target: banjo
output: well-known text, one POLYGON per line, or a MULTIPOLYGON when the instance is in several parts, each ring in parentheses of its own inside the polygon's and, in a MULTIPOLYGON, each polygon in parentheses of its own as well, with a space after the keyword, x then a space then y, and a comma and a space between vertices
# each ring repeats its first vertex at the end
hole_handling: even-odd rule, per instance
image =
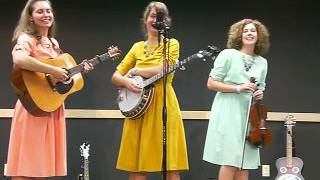
POLYGON ((183 65, 195 59, 205 59, 207 57, 215 58, 220 51, 217 47, 213 46, 208 46, 205 50, 201 50, 185 59, 180 61, 176 64, 169 66, 166 73, 161 72, 161 73, 155 75, 150 78, 146 79, 140 76, 130 76, 129 72, 129 78, 132 78, 133 81, 140 86, 141 90, 139 93, 132 92, 125 88, 120 88, 118 92, 119 93, 117 99, 118 105, 121 112, 125 117, 132 119, 136 119, 142 116, 148 108, 153 98, 154 94, 154 90, 153 83, 159 80, 168 74, 173 72, 179 68, 182 70, 186 69, 183 65))

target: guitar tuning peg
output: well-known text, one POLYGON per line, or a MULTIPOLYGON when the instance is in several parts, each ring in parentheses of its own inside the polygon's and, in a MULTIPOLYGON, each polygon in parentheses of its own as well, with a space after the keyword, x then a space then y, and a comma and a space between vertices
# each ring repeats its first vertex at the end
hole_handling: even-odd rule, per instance
POLYGON ((186 70, 185 66, 182 65, 179 69, 183 71, 186 70))

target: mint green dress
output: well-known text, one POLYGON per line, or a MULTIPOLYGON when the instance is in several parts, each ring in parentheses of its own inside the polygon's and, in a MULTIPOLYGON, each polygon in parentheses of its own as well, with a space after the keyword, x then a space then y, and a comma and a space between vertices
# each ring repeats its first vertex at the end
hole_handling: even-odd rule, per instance
MULTIPOLYGON (((247 92, 235 93, 229 93, 217 92, 213 101, 207 133, 205 144, 203 159, 208 162, 219 165, 226 165, 246 169, 257 169, 260 164, 260 160, 259 149, 247 142, 244 149, 243 145, 246 137, 245 133, 246 125, 247 125, 248 111, 251 101, 252 94, 247 92), (242 157, 244 158, 242 166, 242 157)), ((214 67, 211 71, 209 76, 215 80, 228 84, 238 85, 250 82, 250 77, 255 77, 258 85, 257 88, 263 90, 265 89, 265 80, 267 72, 267 63, 266 59, 260 56, 251 56, 235 49, 224 49, 218 56, 214 63, 214 67), (250 67, 246 71, 246 67, 250 67)))

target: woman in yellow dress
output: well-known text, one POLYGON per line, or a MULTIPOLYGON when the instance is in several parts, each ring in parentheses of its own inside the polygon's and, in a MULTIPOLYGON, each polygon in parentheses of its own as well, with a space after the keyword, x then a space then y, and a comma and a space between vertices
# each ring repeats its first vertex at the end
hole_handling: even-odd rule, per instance
MULTIPOLYGON (((160 81, 155 82, 155 94, 149 107, 142 117, 132 120, 125 118, 124 123, 122 137, 117 164, 117 169, 130 172, 129 177, 130 180, 145 180, 147 172, 157 172, 162 171, 162 146, 163 142, 162 135, 162 117, 163 95, 163 83, 161 79, 160 81)), ((162 72, 164 58, 162 53, 164 48, 163 37, 160 37, 160 43, 158 46, 158 31, 152 26, 156 21, 156 15, 158 11, 164 13, 164 22, 169 25, 171 20, 169 16, 168 10, 165 4, 160 2, 151 2, 145 9, 141 22, 146 35, 146 40, 137 42, 133 46, 119 65, 112 77, 113 84, 119 87, 127 88, 129 91, 136 92, 140 91, 139 87, 127 76, 128 72, 132 75, 148 78, 162 72)), ((172 81, 175 74, 171 73, 167 77, 166 89, 167 93, 166 99, 167 109, 167 176, 169 180, 180 180, 179 172, 182 170, 188 170, 188 163, 187 150, 184 129, 179 104, 172 86, 172 81)), ((169 50, 170 55, 168 61, 169 65, 175 64, 178 60, 179 54, 179 42, 175 39, 170 39, 166 45, 169 50)))

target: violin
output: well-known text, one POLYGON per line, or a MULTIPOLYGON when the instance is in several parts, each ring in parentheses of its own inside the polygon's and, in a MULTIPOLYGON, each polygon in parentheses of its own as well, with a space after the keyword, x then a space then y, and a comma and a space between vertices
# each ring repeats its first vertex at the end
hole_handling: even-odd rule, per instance
MULTIPOLYGON (((249 120, 251 124, 248 139, 249 142, 259 148, 266 146, 271 145, 272 141, 272 133, 266 121, 267 117, 268 107, 261 101, 263 100, 253 100, 253 102, 250 108, 249 120)), ((253 77, 251 77, 250 80, 251 83, 256 83, 256 79, 253 77)))

